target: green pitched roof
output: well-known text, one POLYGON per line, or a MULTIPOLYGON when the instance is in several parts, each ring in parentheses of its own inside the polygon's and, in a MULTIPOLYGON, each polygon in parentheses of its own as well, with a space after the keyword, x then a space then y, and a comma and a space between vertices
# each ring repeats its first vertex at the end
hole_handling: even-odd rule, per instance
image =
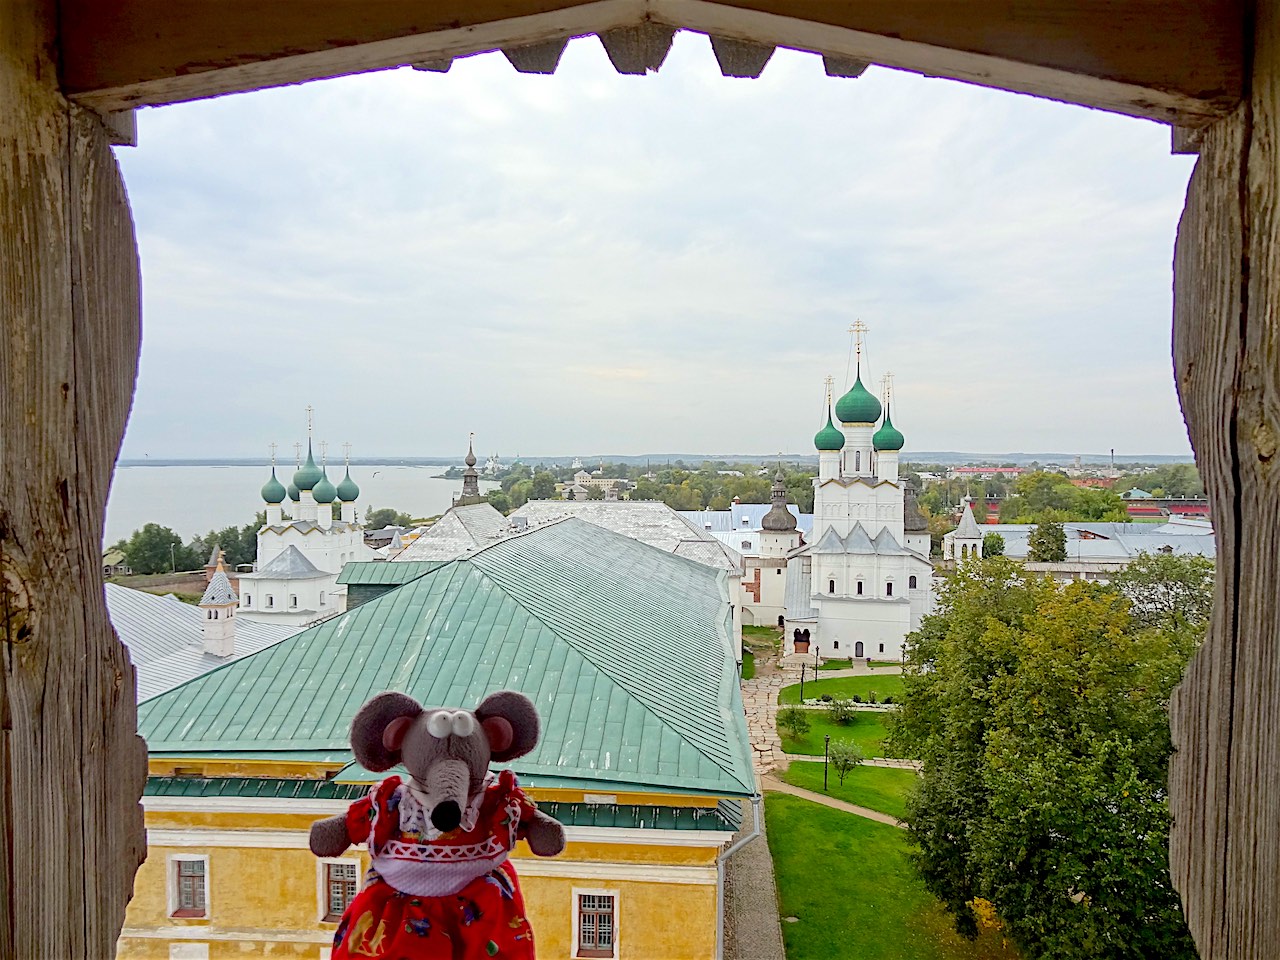
POLYGON ((509 687, 531 696, 543 717, 543 738, 534 752, 511 765, 519 773, 738 797, 755 793, 750 752, 730 641, 731 611, 724 573, 581 521, 570 518, 494 544, 461 560, 452 561, 346 613, 154 698, 139 706, 139 727, 153 751, 198 755, 242 751, 345 749, 351 717, 365 700, 384 689, 401 690, 430 705, 473 707, 487 692, 509 687))
POLYGON ((397 586, 411 581, 443 565, 447 561, 406 561, 398 562, 376 561, 352 561, 344 565, 337 579, 337 584, 384 585, 397 586))

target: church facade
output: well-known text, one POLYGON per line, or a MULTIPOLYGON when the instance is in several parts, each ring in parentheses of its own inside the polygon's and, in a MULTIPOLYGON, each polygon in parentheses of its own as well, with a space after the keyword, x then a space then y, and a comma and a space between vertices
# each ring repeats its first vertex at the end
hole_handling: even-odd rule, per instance
POLYGON ((374 551, 366 545, 356 511, 359 489, 347 469, 344 477, 336 486, 328 479, 326 466, 316 464, 309 440, 306 461, 297 468, 288 489, 277 479, 275 467, 261 492, 267 521, 257 534, 257 559, 254 572, 241 574, 238 614, 242 619, 299 626, 311 624, 345 611, 345 585, 338 585, 338 577, 347 562, 374 560, 374 551))
POLYGON ((907 483, 899 477, 899 454, 906 440, 892 422, 887 387, 883 404, 863 385, 860 352, 854 385, 833 406, 828 392, 826 425, 814 436, 820 462, 815 488, 812 531, 807 543, 797 543, 787 551, 783 656, 801 655, 901 660, 905 638, 934 606, 929 535, 907 483))

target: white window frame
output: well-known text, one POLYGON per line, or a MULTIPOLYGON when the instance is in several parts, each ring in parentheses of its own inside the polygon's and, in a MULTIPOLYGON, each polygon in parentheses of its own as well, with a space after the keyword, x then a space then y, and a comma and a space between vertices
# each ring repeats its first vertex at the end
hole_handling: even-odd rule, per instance
POLYGON ((619 890, 615 889, 573 887, 571 892, 572 928, 572 938, 571 957, 580 959, 580 921, 581 915, 580 898, 585 895, 590 896, 607 896, 613 898, 613 947, 612 958, 617 959, 620 955, 620 943, 621 915, 619 890))
POLYGON ((362 874, 360 858, 353 856, 318 858, 317 867, 317 921, 336 925, 337 920, 325 920, 329 914, 328 887, 327 877, 329 865, 338 864, 351 864, 355 866, 356 876, 357 894, 361 887, 362 874))
POLYGON ((209 920, 212 914, 212 903, 210 877, 209 855, 200 854, 169 854, 166 859, 167 917, 171 919, 209 920), (179 862, 202 862, 204 866, 204 912, 202 916, 192 917, 176 917, 175 915, 179 909, 179 862))

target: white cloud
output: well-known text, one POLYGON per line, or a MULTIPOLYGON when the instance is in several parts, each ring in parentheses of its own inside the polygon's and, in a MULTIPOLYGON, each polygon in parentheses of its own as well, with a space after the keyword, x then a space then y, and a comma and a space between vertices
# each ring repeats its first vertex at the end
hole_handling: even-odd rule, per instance
POLYGON ((1186 452, 1168 359, 1172 239, 1190 161, 1170 156, 1164 127, 1078 108, 875 68, 857 81, 826 79, 817 57, 779 51, 757 82, 720 78, 705 37, 681 34, 661 74, 644 78, 616 76, 595 39, 572 42, 555 77, 519 76, 499 54, 461 61, 446 75, 394 71, 144 112, 138 148, 120 153, 140 229, 146 318, 141 379, 124 456, 254 455, 301 432, 303 406, 316 405, 318 432, 369 454, 452 454, 475 429, 484 448, 523 453, 807 450, 818 423, 824 375, 845 376, 848 322, 859 316, 871 325, 868 372, 896 371, 898 417, 911 449, 1186 452), (188 415, 212 398, 236 429, 208 436, 190 429, 188 415))

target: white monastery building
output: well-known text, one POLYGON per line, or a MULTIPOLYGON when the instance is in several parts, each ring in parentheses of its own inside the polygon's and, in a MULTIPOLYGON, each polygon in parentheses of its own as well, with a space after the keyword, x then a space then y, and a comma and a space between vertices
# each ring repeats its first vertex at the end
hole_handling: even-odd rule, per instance
POLYGON ((315 623, 345 610, 346 587, 336 583, 345 563, 375 559, 375 552, 366 545, 355 507, 360 490, 351 477, 348 464, 343 480, 335 486, 327 477, 327 467, 316 465, 309 438, 306 461, 297 470, 287 491, 277 478, 275 466, 261 493, 266 506, 266 522, 257 535, 257 559, 254 572, 241 574, 238 614, 242 619, 299 626, 315 623))
MULTIPOLYGON (((897 468, 905 437, 891 422, 887 385, 884 405, 864 387, 861 377, 861 342, 859 338, 855 382, 833 407, 841 426, 834 425, 828 391, 827 423, 814 438, 820 459, 815 485, 812 534, 802 545, 792 516, 770 511, 761 533, 774 539, 770 554, 787 542, 783 622, 785 656, 804 654, 835 658, 901 659, 905 635, 918 628, 922 617, 933 609, 933 593, 929 535, 897 468)), ((775 482, 775 503, 780 484, 775 482)))

